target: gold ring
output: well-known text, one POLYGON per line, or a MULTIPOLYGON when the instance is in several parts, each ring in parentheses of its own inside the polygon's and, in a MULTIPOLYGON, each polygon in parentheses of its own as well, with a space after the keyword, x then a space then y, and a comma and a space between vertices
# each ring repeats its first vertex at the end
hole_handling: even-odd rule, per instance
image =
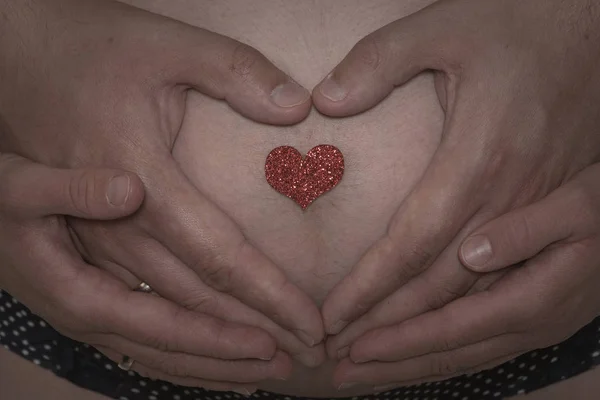
POLYGON ((146 283, 142 281, 134 290, 135 291, 146 293, 152 293, 153 291, 152 287, 146 283))
POLYGON ((131 358, 125 355, 122 358, 121 362, 118 365, 119 368, 125 371, 130 371, 135 361, 131 358))

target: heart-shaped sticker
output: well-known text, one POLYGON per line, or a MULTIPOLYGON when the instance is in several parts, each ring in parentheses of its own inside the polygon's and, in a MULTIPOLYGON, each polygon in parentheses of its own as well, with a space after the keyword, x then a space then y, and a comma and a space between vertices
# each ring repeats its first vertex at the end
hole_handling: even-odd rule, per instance
POLYGON ((344 172, 344 159, 340 150, 332 145, 320 145, 311 149, 303 160, 299 151, 292 147, 288 146, 277 147, 270 152, 266 160, 265 171, 267 182, 278 192, 292 199, 304 210, 317 198, 337 185, 340 181, 344 172))

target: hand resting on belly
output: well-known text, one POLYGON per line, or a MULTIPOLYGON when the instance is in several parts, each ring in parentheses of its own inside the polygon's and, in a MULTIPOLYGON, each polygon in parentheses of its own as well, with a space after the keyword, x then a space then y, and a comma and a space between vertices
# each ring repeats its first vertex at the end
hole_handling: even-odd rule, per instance
MULTIPOLYGON (((305 121, 292 127, 277 127, 258 124, 241 117, 225 104, 190 92, 183 126, 173 149, 174 156, 189 179, 240 226, 248 240, 279 266, 290 279, 320 304, 330 289, 348 273, 366 249, 384 234, 391 216, 424 171, 440 140, 443 114, 435 93, 432 76, 423 75, 396 91, 382 104, 366 113, 347 119, 330 119, 313 110, 305 121), (340 184, 317 199, 304 212, 295 202, 275 191, 265 179, 265 160, 270 151, 279 146, 293 146, 304 156, 310 149, 321 144, 332 144, 340 149, 345 158, 345 172, 340 184)), ((429 3, 381 0, 376 2, 338 1, 310 4, 303 2, 199 2, 155 2, 130 1, 135 5, 238 39, 256 48, 305 87, 311 89, 323 78, 358 40, 370 32, 429 3), (314 19, 318 14, 326 24, 314 19)), ((261 388, 294 395, 323 396, 349 395, 353 392, 337 393, 331 385, 332 362, 312 371, 295 364, 293 377, 288 382, 268 382, 261 388)))

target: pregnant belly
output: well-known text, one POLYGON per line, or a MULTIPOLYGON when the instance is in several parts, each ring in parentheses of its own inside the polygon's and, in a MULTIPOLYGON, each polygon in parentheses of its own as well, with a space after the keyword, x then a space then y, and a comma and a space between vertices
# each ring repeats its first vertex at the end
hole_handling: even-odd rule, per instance
MULTIPOLYGON (((248 239, 278 265, 290 279, 320 304, 332 287, 346 275, 364 252, 385 232, 390 218, 424 171, 440 140, 443 116, 434 90, 432 76, 424 74, 397 90, 379 106, 361 115, 345 119, 330 119, 313 110, 305 121, 292 127, 274 127, 254 123, 236 114, 225 104, 197 94, 190 94, 183 126, 172 153, 193 184, 236 221, 248 239), (265 161, 270 151, 279 146, 293 146, 303 154, 319 144, 332 144, 341 150, 345 160, 345 172, 341 181, 335 188, 317 199, 305 210, 270 186, 265 177, 265 161)), ((375 1, 251 1, 236 0, 218 1, 155 1, 129 0, 133 5, 235 38, 255 47, 306 88, 312 89, 344 56, 354 43, 370 32, 427 4, 430 0, 416 1, 381 0, 375 1)), ((331 364, 313 370, 296 366, 290 382, 265 385, 264 389, 297 395, 336 396, 331 387, 331 364)))

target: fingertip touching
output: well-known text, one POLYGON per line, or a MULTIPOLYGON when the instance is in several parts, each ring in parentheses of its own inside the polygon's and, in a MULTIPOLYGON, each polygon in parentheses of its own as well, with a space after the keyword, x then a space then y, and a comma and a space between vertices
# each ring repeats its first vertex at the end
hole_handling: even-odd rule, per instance
POLYGON ((243 87, 238 87, 226 95, 226 100, 231 107, 242 115, 252 120, 263 123, 273 125, 292 125, 300 122, 308 116, 312 105, 310 93, 304 88, 294 81, 290 79, 285 82, 275 85, 263 83, 263 90, 253 91, 243 87))
POLYGON ((396 86, 404 83, 419 73, 422 69, 415 68, 415 64, 406 61, 417 58, 416 52, 411 53, 409 43, 411 36, 402 36, 392 27, 388 26, 372 33, 359 41, 327 77, 316 86, 313 91, 313 101, 317 109, 324 114, 335 117, 342 117, 354 115, 368 110, 378 104, 390 94, 396 86))
POLYGON ((255 48, 235 40, 207 31, 195 29, 189 43, 197 49, 180 62, 180 69, 175 76, 178 84, 187 84, 202 93, 217 99, 223 99, 237 112, 253 121, 275 125, 290 125, 300 122, 308 116, 312 105, 310 92, 274 65, 271 61, 255 48), (199 42, 202 51, 197 50, 199 42))

